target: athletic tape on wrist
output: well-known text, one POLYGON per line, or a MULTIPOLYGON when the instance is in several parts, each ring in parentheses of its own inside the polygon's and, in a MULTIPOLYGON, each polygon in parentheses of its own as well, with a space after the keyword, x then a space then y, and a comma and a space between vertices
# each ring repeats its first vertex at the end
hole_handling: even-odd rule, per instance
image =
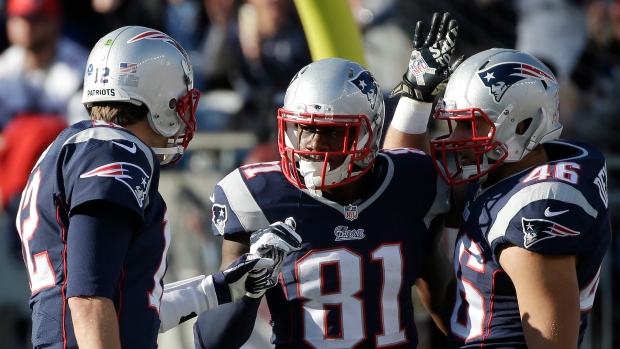
POLYGON ((396 108, 391 124, 392 127, 402 132, 410 134, 421 134, 426 132, 428 121, 432 107, 432 103, 422 102, 405 97, 401 97, 396 108))

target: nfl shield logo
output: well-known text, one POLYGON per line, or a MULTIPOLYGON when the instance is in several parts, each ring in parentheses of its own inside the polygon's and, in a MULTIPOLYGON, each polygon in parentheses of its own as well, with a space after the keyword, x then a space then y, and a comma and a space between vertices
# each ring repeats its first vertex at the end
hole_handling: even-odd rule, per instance
POLYGON ((345 219, 352 221, 356 219, 358 217, 357 206, 356 206, 349 204, 349 205, 344 207, 344 213, 345 219))
POLYGON ((410 69, 413 73, 416 76, 420 76, 424 74, 429 68, 429 67, 423 58, 420 57, 419 59, 411 60, 410 65, 410 69))

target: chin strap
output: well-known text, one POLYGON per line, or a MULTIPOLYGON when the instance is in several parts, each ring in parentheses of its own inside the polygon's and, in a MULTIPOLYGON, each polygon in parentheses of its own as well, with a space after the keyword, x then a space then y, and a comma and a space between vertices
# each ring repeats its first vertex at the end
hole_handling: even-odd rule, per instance
POLYGON ((163 157, 160 161, 160 164, 164 165, 170 163, 174 160, 180 159, 180 157, 184 152, 184 151, 183 147, 177 145, 172 147, 166 148, 151 148, 157 156, 158 155, 163 155, 163 157))
MULTIPOLYGON (((472 165, 462 166, 462 179, 466 179, 479 174, 486 171, 490 167, 487 155, 483 155, 483 160, 480 166, 480 173, 477 165, 472 165)), ((488 173, 479 178, 476 182, 484 183, 488 177, 488 173)))
MULTIPOLYGON (((315 190, 316 186, 321 186, 321 176, 315 175, 318 172, 322 171, 323 162, 316 162, 301 160, 299 160, 299 164, 298 168, 301 175, 303 177, 304 183, 309 190, 315 190)), ((330 170, 330 166, 328 162, 326 170, 326 175, 330 170)))
POLYGON ((319 198, 323 196, 321 190, 309 189, 308 190, 309 194, 313 197, 315 197, 319 198))
MULTIPOLYGON (((299 171, 303 178, 304 182, 311 196, 316 197, 322 197, 322 190, 315 190, 316 186, 321 184, 321 176, 314 176, 316 171, 321 171, 322 163, 318 162, 299 161, 299 171)), ((327 171, 329 171, 329 164, 327 164, 327 171)))
MULTIPOLYGON (((320 161, 308 161, 300 159, 298 161, 298 169, 310 194, 315 197, 322 197, 322 191, 315 188, 318 186, 332 185, 340 182, 346 179, 346 168, 350 162, 351 155, 348 155, 341 165, 331 171, 329 163, 326 164, 325 178, 323 181, 320 175, 323 169, 324 162, 320 161)), ((361 171, 352 172, 351 177, 358 175, 361 171)))

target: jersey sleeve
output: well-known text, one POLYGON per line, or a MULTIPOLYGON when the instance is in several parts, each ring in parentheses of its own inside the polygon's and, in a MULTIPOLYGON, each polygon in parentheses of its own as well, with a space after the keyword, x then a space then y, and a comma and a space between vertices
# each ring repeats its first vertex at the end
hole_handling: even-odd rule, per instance
POLYGON ((235 302, 223 304, 206 311, 199 315, 194 325, 194 341, 196 349, 217 348, 240 348, 248 340, 252 333, 261 301, 259 299, 248 297, 244 297, 235 302))
POLYGON ((441 164, 437 162, 436 170, 435 169, 436 179, 436 190, 437 194, 431 212, 436 215, 443 214, 447 214, 451 210, 454 205, 454 200, 452 194, 452 187, 445 183, 436 171, 440 171, 446 175, 444 170, 441 164))
POLYGON ((432 158, 427 154, 418 150, 406 148, 398 148, 396 149, 383 150, 382 153, 388 156, 396 164, 397 171, 408 178, 402 182, 411 182, 410 186, 416 195, 416 200, 432 200, 424 220, 427 227, 429 226, 431 221, 438 216, 450 212, 452 201, 452 191, 450 186, 444 182, 437 171, 440 170, 443 172, 443 168, 439 163, 434 164, 432 158))
POLYGON ((215 235, 223 235, 247 232, 252 232, 265 227, 270 224, 265 215, 254 198, 251 192, 243 178, 242 172, 238 169, 229 174, 217 184, 211 197, 212 205, 212 227, 215 235))
POLYGON ((104 200, 135 212, 144 219, 144 210, 150 201, 148 195, 156 164, 151 150, 137 138, 108 128, 93 128, 94 132, 88 140, 82 141, 77 138, 65 145, 65 155, 62 167, 62 183, 65 187, 66 199, 71 211, 83 203, 95 200, 104 200), (101 136, 101 132, 112 133, 101 136))
POLYGON ((589 232, 596 224, 596 219, 600 213, 586 198, 584 194, 578 188, 562 182, 541 182, 526 187, 515 193, 498 213, 493 225, 489 232, 488 239, 496 255, 501 245, 512 244, 540 254, 555 255, 580 254, 591 244, 589 240, 593 238, 589 232))
POLYGON ((71 218, 67 236, 67 289, 66 298, 77 296, 100 296, 112 299, 118 287, 118 281, 121 277, 123 269, 123 263, 128 246, 132 237, 132 227, 139 218, 129 211, 110 203, 94 203, 82 205, 71 218))

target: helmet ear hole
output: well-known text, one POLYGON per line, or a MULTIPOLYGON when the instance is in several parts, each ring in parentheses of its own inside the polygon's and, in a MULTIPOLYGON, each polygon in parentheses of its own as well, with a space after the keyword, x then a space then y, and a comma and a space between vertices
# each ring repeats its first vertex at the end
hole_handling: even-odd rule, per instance
POLYGON ((524 120, 517 126, 516 133, 519 135, 523 135, 527 132, 531 125, 533 120, 532 118, 528 118, 524 120))

